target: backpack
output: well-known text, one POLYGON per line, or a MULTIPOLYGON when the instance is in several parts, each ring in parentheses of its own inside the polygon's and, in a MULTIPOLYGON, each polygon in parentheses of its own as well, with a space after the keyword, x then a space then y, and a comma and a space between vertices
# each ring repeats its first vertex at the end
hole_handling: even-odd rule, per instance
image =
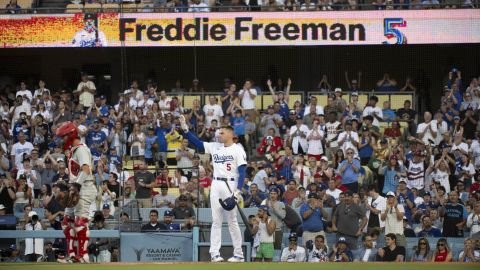
POLYGON ((288 228, 291 229, 295 229, 300 225, 302 224, 302 221, 299 215, 292 207, 287 204, 285 204, 285 208, 286 214, 284 219, 283 220, 283 221, 288 228))

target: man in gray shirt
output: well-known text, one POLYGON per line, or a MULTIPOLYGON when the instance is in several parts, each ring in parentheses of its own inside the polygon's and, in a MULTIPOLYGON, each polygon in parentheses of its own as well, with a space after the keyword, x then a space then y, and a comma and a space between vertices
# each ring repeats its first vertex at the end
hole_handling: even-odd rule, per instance
POLYGON ((262 205, 268 205, 271 216, 271 219, 275 221, 276 225, 274 236, 274 242, 275 256, 280 256, 282 248, 283 232, 283 227, 284 225, 283 220, 286 215, 286 211, 284 203, 278 200, 280 193, 280 189, 274 187, 270 189, 269 198, 262 202, 262 205))
POLYGON ((353 203, 353 191, 348 190, 344 193, 345 195, 344 202, 339 204, 333 216, 332 223, 332 230, 337 232, 337 239, 343 236, 346 240, 350 249, 355 250, 357 249, 357 239, 362 233, 364 228, 367 224, 367 219, 363 209, 359 206, 353 203))
POLYGON ((161 193, 156 195, 153 199, 153 204, 152 202, 153 207, 160 208, 171 208, 175 207, 175 198, 172 194, 168 194, 168 185, 163 183, 160 187, 161 193))

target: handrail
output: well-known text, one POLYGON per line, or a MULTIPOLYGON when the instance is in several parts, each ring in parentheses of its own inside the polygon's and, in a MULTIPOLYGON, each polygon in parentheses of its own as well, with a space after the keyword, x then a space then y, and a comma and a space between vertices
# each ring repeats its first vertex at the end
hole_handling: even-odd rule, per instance
MULTIPOLYGON (((0 230, 0 239, 5 238, 65 238, 64 234, 62 230, 40 230, 42 231, 37 230, 33 231, 19 230, 0 230)), ((90 237, 95 238, 105 237, 110 238, 120 238, 120 230, 90 230, 90 237)))

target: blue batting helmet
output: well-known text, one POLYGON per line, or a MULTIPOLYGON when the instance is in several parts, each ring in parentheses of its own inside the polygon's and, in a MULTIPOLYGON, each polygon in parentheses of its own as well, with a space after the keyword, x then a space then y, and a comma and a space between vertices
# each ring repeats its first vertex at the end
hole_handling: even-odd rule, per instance
POLYGON ((236 201, 234 196, 231 196, 222 201, 222 199, 219 199, 220 204, 225 210, 230 211, 234 209, 236 205, 236 201))

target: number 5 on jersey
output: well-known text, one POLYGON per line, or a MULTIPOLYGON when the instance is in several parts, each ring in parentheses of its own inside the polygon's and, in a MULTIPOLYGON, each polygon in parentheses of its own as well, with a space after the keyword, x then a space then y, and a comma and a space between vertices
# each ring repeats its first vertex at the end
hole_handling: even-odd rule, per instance
POLYGON ((228 163, 226 164, 227 170, 227 171, 231 171, 231 165, 232 164, 228 163))

